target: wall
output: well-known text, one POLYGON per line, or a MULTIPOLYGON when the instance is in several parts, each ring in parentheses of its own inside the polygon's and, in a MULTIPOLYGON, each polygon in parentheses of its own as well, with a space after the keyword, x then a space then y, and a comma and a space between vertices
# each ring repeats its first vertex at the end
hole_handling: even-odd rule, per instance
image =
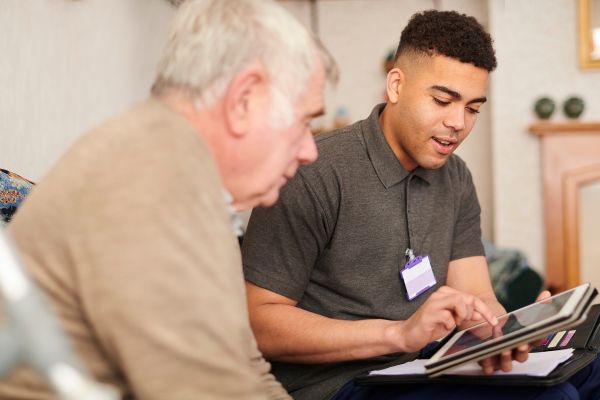
MULTIPOLYGON (((539 147, 538 139, 528 134, 527 127, 534 119, 530 106, 539 95, 546 94, 560 102, 569 95, 578 94, 586 98, 585 120, 600 119, 600 71, 580 71, 577 64, 576 2, 572 0, 437 0, 318 0, 319 32, 342 67, 342 77, 338 90, 327 95, 327 106, 330 112, 342 104, 348 108, 351 120, 362 119, 381 98, 384 78, 380 66, 387 52, 396 46, 401 30, 412 13, 425 8, 455 9, 473 15, 489 26, 496 43, 499 66, 492 76, 490 99, 475 129, 459 151, 472 170, 482 205, 484 236, 503 246, 516 247, 525 251, 534 267, 543 269, 543 233, 539 147)), ((145 97, 151 83, 158 53, 163 43, 172 9, 162 0, 60 0, 44 1, 0 0, 0 48, 4 49, 0 63, 0 87, 4 88, 0 102, 0 165, 35 180, 39 179, 76 136, 105 118, 145 97)), ((281 2, 306 23, 310 24, 309 2, 288 0, 281 2)), ((553 119, 563 119, 559 112, 553 119)))
POLYGON ((600 71, 581 71, 578 66, 577 39, 577 19, 576 0, 489 0, 489 20, 491 33, 495 39, 499 66, 492 80, 491 126, 492 132, 494 199, 494 238, 498 245, 523 249, 535 268, 544 271, 544 248, 539 140, 528 133, 528 126, 535 118, 531 110, 535 99, 541 95, 548 95, 559 103, 558 108, 551 120, 559 121, 565 119, 560 110, 560 103, 571 94, 578 94, 586 100, 586 110, 581 118, 588 120, 600 120, 600 71))
POLYGON ((30 179, 38 180, 76 136, 113 114, 146 97, 153 80, 157 57, 166 37, 166 29, 173 9, 165 0, 88 0, 82 1, 60 0, 0 0, 0 7, 0 86, 3 92, 0 98, 0 167, 9 169, 30 179))

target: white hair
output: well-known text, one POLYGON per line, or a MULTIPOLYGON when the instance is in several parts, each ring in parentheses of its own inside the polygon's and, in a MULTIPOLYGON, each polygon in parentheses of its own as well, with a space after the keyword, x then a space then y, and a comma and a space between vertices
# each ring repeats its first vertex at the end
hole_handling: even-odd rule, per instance
POLYGON ((277 129, 283 129, 288 127, 293 123, 294 113, 292 102, 284 92, 275 85, 271 85, 270 96, 271 106, 267 121, 272 128, 277 129))
MULTIPOLYGON (((265 69, 272 86, 272 100, 275 107, 283 97, 289 102, 294 102, 301 96, 318 60, 320 60, 330 81, 335 82, 337 78, 337 68, 330 54, 309 31, 282 7, 271 0, 188 0, 179 9, 174 20, 168 42, 158 68, 158 75, 152 91, 159 92, 167 88, 186 89, 202 107, 209 106, 222 96, 230 82, 239 72, 253 63, 260 63, 265 69)), ((280 112, 286 108, 284 104, 279 104, 280 112)))

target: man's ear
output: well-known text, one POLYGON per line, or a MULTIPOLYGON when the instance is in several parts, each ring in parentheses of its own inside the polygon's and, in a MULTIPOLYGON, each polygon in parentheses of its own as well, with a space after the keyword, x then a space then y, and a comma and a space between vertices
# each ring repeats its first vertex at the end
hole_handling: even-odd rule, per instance
POLYGON ((230 132, 236 136, 242 136, 248 132, 257 117, 255 112, 261 112, 262 104, 265 100, 265 96, 268 90, 268 82, 264 71, 258 67, 251 67, 245 69, 238 73, 230 83, 226 90, 224 100, 225 116, 230 132))
POLYGON ((403 71, 400 68, 396 67, 390 70, 387 75, 386 84, 386 92, 389 102, 395 104, 398 102, 399 94, 405 82, 406 77, 403 71))

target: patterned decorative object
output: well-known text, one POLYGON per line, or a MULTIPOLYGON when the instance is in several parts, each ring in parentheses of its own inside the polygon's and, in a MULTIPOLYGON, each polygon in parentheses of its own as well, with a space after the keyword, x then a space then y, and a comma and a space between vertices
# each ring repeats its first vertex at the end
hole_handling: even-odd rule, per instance
POLYGON ((0 169, 0 227, 5 226, 10 220, 23 200, 30 191, 34 184, 34 183, 16 174, 4 169, 0 169))

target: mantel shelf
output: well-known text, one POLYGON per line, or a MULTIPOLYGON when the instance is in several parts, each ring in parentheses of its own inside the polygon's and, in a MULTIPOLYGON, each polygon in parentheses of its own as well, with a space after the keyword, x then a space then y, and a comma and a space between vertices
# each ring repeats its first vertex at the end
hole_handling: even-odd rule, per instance
POLYGON ((596 133, 600 134, 600 122, 559 122, 559 123, 542 121, 540 122, 535 122, 529 126, 529 132, 534 135, 538 136, 542 136, 560 134, 591 133, 596 133))

